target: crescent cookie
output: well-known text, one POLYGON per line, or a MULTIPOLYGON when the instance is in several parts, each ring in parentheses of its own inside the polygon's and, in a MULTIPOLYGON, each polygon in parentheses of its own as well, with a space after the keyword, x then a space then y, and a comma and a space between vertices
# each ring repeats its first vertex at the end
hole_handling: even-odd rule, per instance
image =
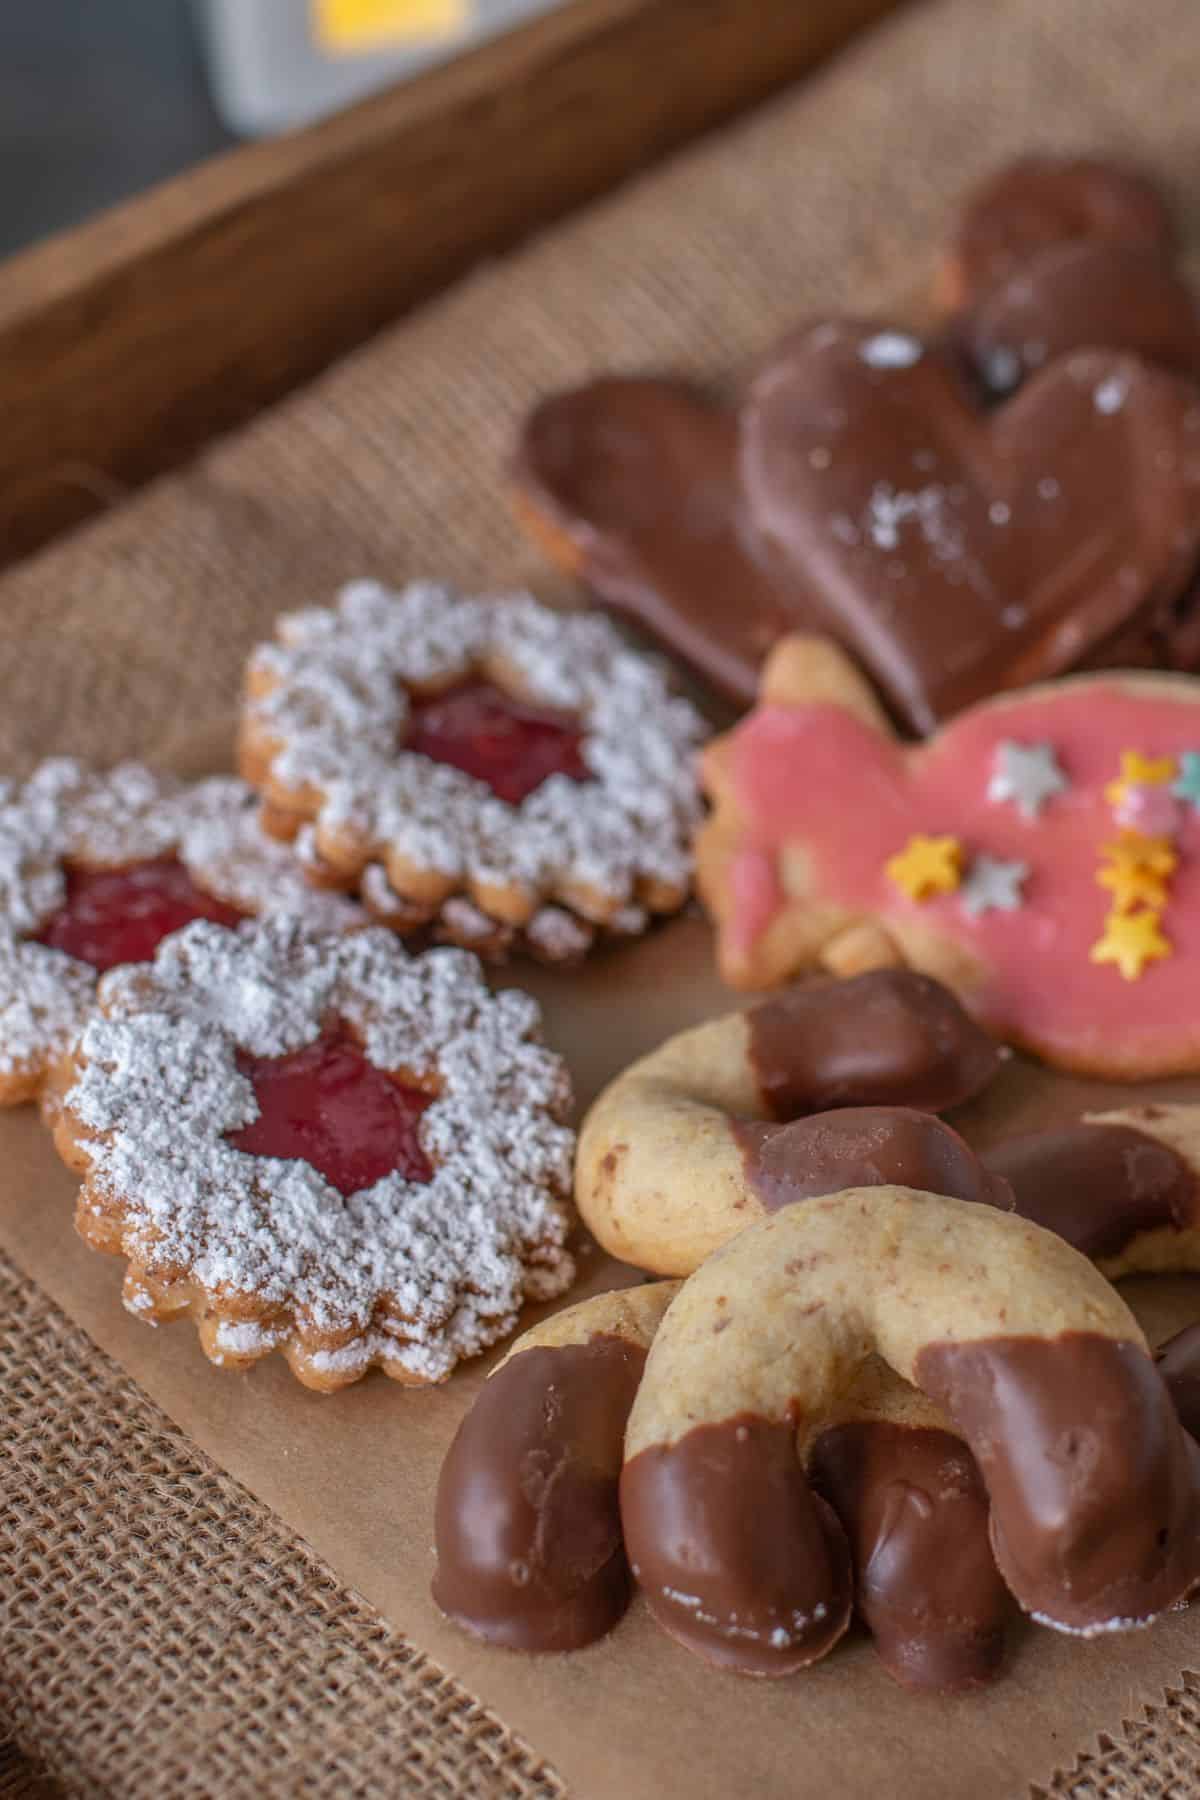
POLYGON ((707 728, 690 703, 672 693, 661 665, 629 648, 602 616, 555 612, 526 595, 463 598, 430 583, 414 583, 397 594, 369 581, 345 587, 335 605, 283 616, 274 643, 258 647, 249 664, 240 743, 241 771, 263 793, 266 829, 297 840, 313 881, 356 887, 380 921, 402 931, 429 930, 493 955, 518 945, 551 961, 577 957, 599 934, 630 934, 683 904, 691 885, 690 835, 700 812, 694 753, 707 728))
POLYGON ((710 1660, 756 1674, 786 1674, 826 1654, 845 1629, 850 1609, 850 1559, 839 1519, 808 1483, 806 1468, 820 1435, 842 1421, 845 1397, 875 1358, 930 1399, 974 1454, 990 1503, 990 1537, 999 1571, 1022 1609, 1053 1629, 1084 1636, 1139 1627, 1186 1599, 1200 1576, 1200 1452, 1184 1431, 1134 1317, 1114 1289, 1081 1255, 1052 1233, 994 1208, 883 1185, 821 1197, 761 1221, 711 1257, 681 1288, 658 1328, 629 1418, 620 1491, 624 1541, 632 1569, 658 1620, 684 1644, 710 1660))
POLYGON ((199 917, 233 924, 242 918, 286 910, 302 913, 314 929, 345 929, 365 925, 365 914, 345 897, 311 892, 292 853, 259 829, 254 794, 242 781, 221 777, 188 784, 130 762, 100 773, 69 757, 44 761, 25 783, 0 783, 0 1106, 37 1098, 55 1061, 66 1053, 94 1006, 97 973, 118 964, 146 961, 164 936, 199 917))
POLYGON ((581 1127, 575 1177, 576 1206, 594 1236, 612 1255, 660 1274, 689 1275, 718 1246, 780 1208, 853 1185, 900 1184, 999 1206, 1053 1230, 1094 1261, 1110 1280, 1126 1274, 1200 1269, 1200 1106, 1143 1105, 1086 1116, 1076 1123, 1003 1142, 980 1156, 937 1114, 981 1092, 1001 1065, 1003 1055, 939 982, 905 969, 883 969, 840 981, 827 977, 803 983, 744 1012, 729 1014, 675 1036, 618 1076, 593 1104, 581 1127))
POLYGON ((413 959, 386 929, 317 936, 285 916, 232 930, 202 921, 164 941, 149 965, 111 970, 99 984, 98 1006, 64 1072, 54 1140, 62 1157, 84 1174, 75 1223, 90 1245, 126 1256, 125 1305, 150 1323, 191 1312, 210 1360, 239 1369, 280 1348, 302 1383, 328 1391, 356 1380, 374 1365, 404 1384, 435 1382, 513 1329, 523 1303, 558 1296, 573 1279, 567 1198, 573 1135, 565 1123, 571 1093, 564 1063, 541 1045, 537 1004, 521 992, 489 993, 474 957, 448 948, 413 959))
MULTIPOLYGON (((489 1642, 534 1652, 580 1649, 611 1630, 623 1614, 633 1587, 622 1535, 618 1489, 627 1425, 646 1367, 646 1354, 682 1284, 659 1282, 583 1301, 524 1335, 492 1374, 463 1423, 443 1464, 437 1493, 435 1601, 453 1620, 489 1642)), ((856 1606, 888 1673, 907 1686, 941 1692, 958 1692, 994 1678, 1001 1664, 1014 1603, 996 1567, 988 1534, 989 1498, 977 1461, 941 1409, 872 1354, 838 1398, 834 1420, 811 1434, 806 1472, 816 1494, 831 1508, 848 1542, 856 1606)), ((1193 1326, 1159 1351, 1160 1371, 1186 1429, 1200 1431, 1200 1328, 1193 1326)), ((701 1355, 720 1359, 731 1295, 727 1289, 701 1355)), ((688 1590, 673 1595, 693 1613, 700 1602, 688 1590)))
POLYGON ((1164 1076, 1200 1068, 1200 680, 1151 673, 1079 676, 1016 691, 968 709, 924 745, 902 744, 848 660, 825 640, 793 637, 772 653, 758 707, 706 752, 702 771, 715 808, 697 843, 699 889, 716 923, 721 972, 736 987, 769 987, 815 965, 845 973, 890 962, 920 968, 948 983, 989 1030, 1060 1067, 1119 1080, 1164 1076))

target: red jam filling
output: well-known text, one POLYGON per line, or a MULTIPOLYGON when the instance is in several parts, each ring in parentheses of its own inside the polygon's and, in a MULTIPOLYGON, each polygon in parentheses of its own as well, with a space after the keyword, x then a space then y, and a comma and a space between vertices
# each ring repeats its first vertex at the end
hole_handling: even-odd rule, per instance
POLYGON ((276 1058, 261 1058, 239 1051, 238 1066, 252 1083, 260 1111, 259 1119, 226 1137, 235 1148, 257 1155, 306 1161, 321 1174, 346 1197, 396 1171, 414 1182, 428 1182, 434 1173, 417 1136, 418 1121, 434 1097, 372 1066, 348 1031, 336 1025, 303 1050, 276 1058))
POLYGON ((514 699, 489 682, 472 680, 426 700, 414 699, 406 748, 458 769, 487 784, 502 801, 516 806, 553 774, 562 774, 579 783, 590 779, 590 772, 581 757, 581 731, 560 716, 514 699))
POLYGON ((118 965, 150 961, 162 939, 195 920, 206 919, 225 925, 236 925, 245 915, 199 890, 182 864, 172 858, 136 863, 115 870, 67 869, 66 874, 67 901, 36 934, 36 941, 66 953, 102 972, 118 965))

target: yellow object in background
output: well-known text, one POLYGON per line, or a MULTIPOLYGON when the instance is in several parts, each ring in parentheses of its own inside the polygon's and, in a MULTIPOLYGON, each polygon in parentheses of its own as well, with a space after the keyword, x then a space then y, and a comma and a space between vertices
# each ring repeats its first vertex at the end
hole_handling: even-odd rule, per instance
POLYGON ((409 43, 427 43, 456 37, 468 27, 472 18, 473 0, 313 0, 313 25, 319 47, 337 56, 370 53, 409 43))

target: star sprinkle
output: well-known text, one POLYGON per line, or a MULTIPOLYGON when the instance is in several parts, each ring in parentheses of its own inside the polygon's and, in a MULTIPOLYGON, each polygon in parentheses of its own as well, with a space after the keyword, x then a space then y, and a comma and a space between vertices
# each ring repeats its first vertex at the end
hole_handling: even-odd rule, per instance
POLYGON ((1070 785, 1058 762, 1053 746, 1046 742, 1024 744, 1011 740, 1003 740, 997 746, 993 762, 993 770, 987 790, 987 800, 992 803, 1014 802, 1024 819, 1036 821, 1046 801, 1067 789, 1070 785))
POLYGON ((1182 824, 1181 802, 1165 784, 1124 783, 1121 798, 1113 806, 1113 817, 1120 826, 1132 828, 1147 836, 1169 839, 1175 836, 1182 824))
POLYGON ((892 856, 885 865, 885 874, 909 899, 920 901, 956 890, 961 882, 963 853, 960 841, 951 836, 933 837, 917 834, 911 838, 903 851, 892 856))
POLYGON ((1090 952, 1090 960, 1097 964, 1114 964, 1127 982, 1140 979, 1148 963, 1170 957, 1173 948, 1161 932, 1159 917, 1155 912, 1147 911, 1132 914, 1112 911, 1106 920, 1104 936, 1093 945, 1090 952))
POLYGON ((1166 877, 1172 874, 1178 865, 1178 855, 1168 840, 1158 837, 1151 837, 1133 830, 1121 831, 1119 838, 1104 845, 1102 854, 1117 868, 1141 869, 1166 877))
POLYGON ((1132 912, 1141 907, 1160 908, 1167 902, 1167 882, 1165 877, 1148 867, 1135 863, 1100 869, 1096 876, 1097 884, 1111 891, 1113 911, 1119 913, 1132 912))
POLYGON ((1124 799, 1129 788, 1140 786, 1154 786, 1170 782, 1177 772, 1176 758, 1169 756, 1154 758, 1146 756, 1135 750, 1124 750, 1120 755, 1121 771, 1120 776, 1105 786, 1105 797, 1113 806, 1119 806, 1124 799))
POLYGON ((969 873, 960 890, 960 898, 964 911, 973 919, 990 910, 1017 911, 1023 904, 1022 887, 1030 872, 1028 864, 1019 860, 1007 861, 980 853, 972 862, 969 873))
POLYGON ((1186 751, 1179 757, 1179 776, 1171 788, 1171 792, 1177 799, 1190 805, 1200 811, 1200 752, 1186 751))

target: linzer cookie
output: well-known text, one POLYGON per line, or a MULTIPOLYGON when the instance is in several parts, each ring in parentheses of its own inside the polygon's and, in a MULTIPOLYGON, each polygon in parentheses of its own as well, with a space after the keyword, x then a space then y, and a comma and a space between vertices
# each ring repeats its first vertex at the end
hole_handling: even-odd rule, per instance
POLYGON ((640 932, 652 915, 677 910, 690 891, 689 835, 700 811, 693 753, 706 731, 697 711, 670 690, 660 665, 629 650, 603 617, 555 613, 526 595, 466 600, 429 584, 414 584, 398 594, 366 581, 346 587, 335 607, 288 615, 279 623, 278 642, 260 648, 250 662, 241 737, 242 771, 265 795, 264 826, 295 840, 314 882, 356 887, 374 916, 401 931, 427 931, 493 955, 516 945, 553 962, 579 956, 598 935, 640 932))
POLYGON ((881 969, 847 979, 812 978, 767 1001, 676 1035, 618 1076, 596 1100, 582 1124, 574 1179, 577 1209, 601 1245, 622 1260, 665 1275, 688 1275, 728 1239, 782 1208, 852 1186, 905 1185, 1014 1212, 1061 1235, 1112 1279, 1129 1273, 1200 1270, 1200 1106, 1142 1105, 1096 1114, 995 1144, 982 1157, 938 1114, 983 1093, 1006 1058, 940 982, 906 969, 881 969))
POLYGON ((1196 653, 1195 630, 1175 609, 1200 549, 1200 404, 1194 384, 1127 355, 1083 350, 1040 371, 1006 404, 984 413, 970 396, 953 357, 909 334, 875 326, 824 323, 793 335, 761 368, 733 417, 662 383, 605 383, 547 401, 527 425, 517 463, 523 511, 544 524, 543 539, 609 603, 641 620, 738 700, 750 699, 762 659, 785 630, 822 630, 844 646, 864 668, 897 718, 918 734, 988 693, 1075 667, 1119 661, 1170 665, 1196 653))
POLYGON ((721 970, 735 986, 768 987, 814 965, 850 974, 871 966, 907 963, 947 982, 988 1029, 1062 1067, 1121 1080, 1188 1072, 1200 1065, 1200 682, 1161 674, 1083 676, 1035 687, 971 708, 924 746, 903 746, 848 660, 822 639, 794 639, 772 653, 759 707, 705 755, 705 777, 716 806, 696 848, 701 892, 718 925, 721 970))
POLYGON ((570 1098, 566 1067, 540 1044, 538 1008, 527 994, 489 994, 476 959, 459 950, 437 950, 413 959, 386 929, 312 936, 293 918, 281 917, 232 929, 202 921, 167 939, 145 967, 119 967, 101 978, 97 1006, 65 1071, 54 1139, 61 1155, 85 1175, 75 1222, 89 1244, 126 1257, 125 1306, 150 1323, 192 1313, 206 1354, 219 1365, 241 1369, 279 1348, 302 1383, 328 1391, 354 1381, 375 1365, 407 1385, 434 1382, 511 1330, 525 1301, 559 1295, 574 1276, 566 1241, 572 1135, 564 1122, 570 1098))
POLYGON ((707 1660, 742 1673, 785 1676, 828 1653, 846 1629, 852 1601, 890 1674, 916 1689, 957 1692, 994 1678, 1001 1665, 1013 1596, 1043 1624, 1085 1636, 1140 1625, 1186 1596, 1196 1579, 1200 1459, 1173 1414, 1172 1395, 1186 1395, 1196 1355, 1182 1338, 1166 1349, 1160 1378, 1133 1316, 1079 1256, 1045 1231, 982 1207, 889 1185, 825 1196, 754 1225, 690 1279, 596 1297, 526 1334, 492 1376, 461 1428, 443 1467, 437 1499, 435 1601, 458 1622, 489 1641, 531 1651, 578 1649, 617 1624, 635 1581, 665 1629, 707 1660), (529 1469, 553 1469, 555 1480, 531 1482, 529 1469))
POLYGON ((365 924, 363 912, 341 897, 313 893, 289 851, 259 829, 253 792, 238 780, 219 778, 188 785, 131 763, 100 774, 66 758, 44 762, 27 782, 0 787, 0 1106, 36 1097, 53 1062, 68 1049, 93 1004, 98 971, 150 959, 163 936, 200 917, 224 923, 282 909, 301 912, 315 928, 342 928, 365 924))
POLYGON ((952 243, 943 260, 937 282, 936 298, 948 314, 975 303, 979 296, 1050 248, 1069 243, 1097 244, 1170 256, 1176 238, 1168 207, 1154 185, 1141 172, 1125 164, 1095 157, 1034 155, 1014 161, 983 181, 964 205, 952 243))

